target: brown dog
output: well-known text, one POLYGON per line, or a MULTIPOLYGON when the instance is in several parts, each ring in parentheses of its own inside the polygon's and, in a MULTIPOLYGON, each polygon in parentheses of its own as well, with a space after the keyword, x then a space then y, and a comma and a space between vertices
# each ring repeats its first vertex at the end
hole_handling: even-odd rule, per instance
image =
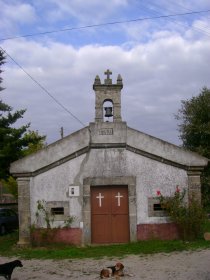
POLYGON ((115 266, 112 266, 102 269, 100 273, 100 278, 109 278, 113 276, 124 276, 124 271, 123 273, 124 266, 123 264, 118 262, 115 266))

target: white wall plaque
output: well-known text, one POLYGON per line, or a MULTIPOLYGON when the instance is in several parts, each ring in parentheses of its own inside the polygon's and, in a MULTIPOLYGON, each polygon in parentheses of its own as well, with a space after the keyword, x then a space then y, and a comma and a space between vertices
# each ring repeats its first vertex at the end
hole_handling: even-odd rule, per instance
POLYGON ((79 186, 69 186, 69 196, 72 197, 79 196, 79 186))

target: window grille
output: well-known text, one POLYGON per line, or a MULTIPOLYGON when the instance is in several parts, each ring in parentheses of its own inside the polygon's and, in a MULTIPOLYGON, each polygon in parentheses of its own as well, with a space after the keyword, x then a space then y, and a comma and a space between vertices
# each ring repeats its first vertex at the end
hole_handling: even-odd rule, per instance
POLYGON ((54 215, 64 215, 64 207, 53 207, 55 208, 51 208, 51 214, 54 215))

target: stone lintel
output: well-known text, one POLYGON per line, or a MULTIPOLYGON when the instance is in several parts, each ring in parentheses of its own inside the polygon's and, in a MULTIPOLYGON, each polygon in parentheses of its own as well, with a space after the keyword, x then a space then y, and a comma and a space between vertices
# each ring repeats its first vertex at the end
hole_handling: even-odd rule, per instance
POLYGON ((119 90, 119 91, 123 88, 123 84, 97 84, 99 83, 95 84, 94 82, 93 86, 93 90, 98 91, 104 91, 106 92, 108 90, 119 90))
POLYGON ((204 170, 204 167, 198 167, 194 166, 196 167, 189 167, 187 168, 187 172, 188 176, 200 176, 201 175, 203 170, 204 170))

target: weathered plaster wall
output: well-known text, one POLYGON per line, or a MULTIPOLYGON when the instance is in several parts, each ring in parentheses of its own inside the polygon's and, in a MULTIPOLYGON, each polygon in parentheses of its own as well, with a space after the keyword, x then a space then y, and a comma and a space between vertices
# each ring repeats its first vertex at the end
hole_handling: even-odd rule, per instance
MULTIPOLYGON (((35 177, 32 180, 30 194, 31 192, 31 202, 32 224, 35 218, 36 204, 37 200, 56 201, 69 201, 69 214, 74 215, 78 217, 72 226, 79 227, 81 222, 83 222, 82 212, 83 180, 88 177, 117 177, 132 176, 136 177, 137 217, 137 224, 144 223, 157 223, 166 221, 164 217, 148 217, 148 197, 156 196, 156 191, 159 190, 165 195, 173 194, 177 184, 180 188, 187 187, 188 184, 186 171, 145 157, 126 150, 123 148, 110 148, 106 149, 91 149, 89 153, 80 156, 35 177), (80 186, 80 197, 68 197, 68 189, 69 185, 76 185, 80 186)), ((59 225, 59 222, 55 222, 55 225, 59 225)))
POLYGON ((160 190, 163 195, 168 196, 172 195, 176 189, 176 186, 179 185, 180 189, 188 188, 188 183, 187 172, 184 170, 158 162, 130 152, 127 152, 127 168, 129 172, 136 176, 136 183, 137 205, 137 223, 155 223, 164 222, 167 220, 163 217, 148 217, 148 197, 156 197, 157 190, 160 190))
MULTIPOLYGON (((81 218, 82 215, 81 210, 81 205, 82 203, 81 198, 82 192, 82 188, 80 188, 80 197, 69 197, 68 190, 69 186, 74 185, 80 185, 79 181, 77 181, 77 175, 80 170, 82 163, 85 158, 85 155, 81 155, 73 160, 51 169, 43 173, 38 175, 32 179, 31 188, 30 193, 31 191, 31 203, 32 225, 35 221, 35 213, 37 209, 37 200, 54 201, 69 201, 69 214, 81 218)), ((79 227, 79 221, 77 218, 73 224, 73 227, 79 227)), ((63 223, 55 220, 54 225, 57 226, 63 224, 63 223)))
POLYGON ((137 223, 157 223, 166 221, 164 217, 148 217, 148 197, 156 196, 157 189, 159 190, 165 195, 170 195, 174 193, 177 185, 179 185, 180 189, 188 187, 188 180, 186 171, 172 166, 167 165, 157 161, 152 160, 128 151, 124 149, 104 149, 100 150, 96 149, 91 150, 88 161, 81 173, 81 177, 98 177, 103 176, 107 177, 128 176, 135 176, 136 178, 137 211, 137 223))

